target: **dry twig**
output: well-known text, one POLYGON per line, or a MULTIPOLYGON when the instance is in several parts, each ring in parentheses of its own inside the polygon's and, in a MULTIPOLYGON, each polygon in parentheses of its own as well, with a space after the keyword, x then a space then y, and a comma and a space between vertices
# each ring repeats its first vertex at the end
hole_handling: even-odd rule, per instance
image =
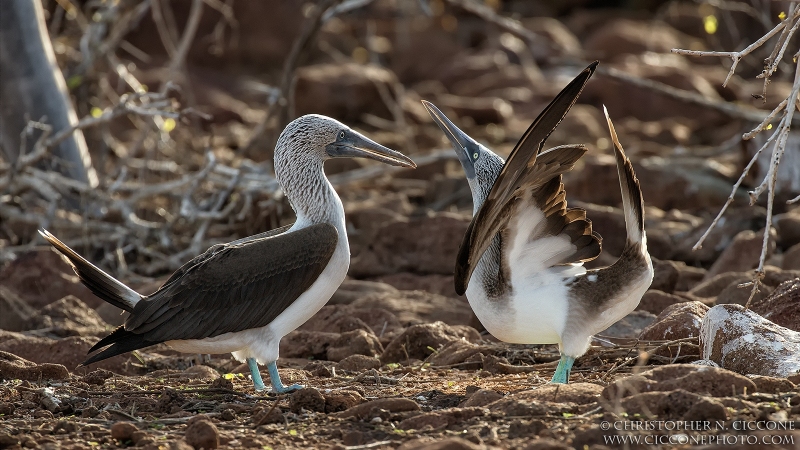
MULTIPOLYGON (((798 61, 799 52, 792 57, 796 65, 793 85, 790 95, 762 120, 758 124, 754 129, 742 136, 743 140, 751 139, 762 132, 771 129, 770 123, 783 111, 783 115, 778 125, 762 147, 757 150, 745 168, 738 181, 734 184, 732 193, 718 214, 693 248, 699 249, 711 231, 715 227, 733 199, 735 193, 762 152, 771 144, 772 148, 770 164, 765 177, 757 187, 749 192, 751 205, 755 203, 763 193, 767 191, 767 215, 761 253, 753 281, 751 294, 746 304, 748 308, 758 289, 763 278, 772 221, 777 171, 785 150, 797 104, 800 87, 800 61, 798 61)), ((757 77, 764 79, 764 96, 770 78, 777 68, 792 37, 800 26, 800 6, 793 2, 786 17, 762 37, 741 51, 733 52, 713 52, 672 49, 674 53, 695 56, 716 56, 731 57, 732 64, 723 86, 727 84, 733 75, 740 60, 762 46, 773 37, 781 33, 770 56, 765 62, 765 70, 757 77)))

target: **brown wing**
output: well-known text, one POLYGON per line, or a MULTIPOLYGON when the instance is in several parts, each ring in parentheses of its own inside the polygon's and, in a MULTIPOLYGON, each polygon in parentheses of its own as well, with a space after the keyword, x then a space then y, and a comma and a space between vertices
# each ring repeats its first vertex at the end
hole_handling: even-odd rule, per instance
MULTIPOLYGON (((548 137, 561 121, 578 98, 588 80, 592 75, 598 63, 594 62, 585 69, 559 93, 534 121, 512 151, 501 172, 495 182, 486 200, 475 215, 466 233, 457 257, 455 273, 455 285, 457 293, 463 294, 478 261, 496 234, 502 230, 512 216, 514 205, 521 197, 520 191, 537 192, 553 179, 562 173, 569 170, 580 155, 573 154, 557 155, 563 160, 551 166, 538 166, 537 155, 548 137), (569 159, 576 156, 575 160, 569 163, 569 159)), ((537 195, 551 195, 552 185, 549 189, 537 195)))

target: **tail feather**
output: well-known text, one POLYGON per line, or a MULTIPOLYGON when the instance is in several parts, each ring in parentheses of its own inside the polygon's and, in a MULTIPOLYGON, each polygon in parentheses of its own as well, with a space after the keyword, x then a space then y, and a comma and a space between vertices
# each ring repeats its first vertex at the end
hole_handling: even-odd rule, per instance
POLYGON ((104 350, 88 358, 80 364, 82 367, 108 358, 153 345, 156 342, 150 342, 143 340, 141 336, 128 331, 121 326, 108 336, 107 336, 92 347, 89 352, 90 353, 100 348, 109 346, 104 350))
POLYGON ((619 179, 620 183, 627 234, 627 241, 628 245, 632 245, 641 243, 645 237, 644 220, 644 205, 639 181, 636 176, 630 161, 625 154, 616 134, 615 129, 608 114, 607 110, 604 105, 604 110, 614 147, 619 179))
POLYGON ((113 305, 126 311, 131 312, 136 303, 142 299, 141 295, 109 275, 85 259, 46 230, 42 229, 38 232, 67 260, 84 285, 100 298, 113 305))

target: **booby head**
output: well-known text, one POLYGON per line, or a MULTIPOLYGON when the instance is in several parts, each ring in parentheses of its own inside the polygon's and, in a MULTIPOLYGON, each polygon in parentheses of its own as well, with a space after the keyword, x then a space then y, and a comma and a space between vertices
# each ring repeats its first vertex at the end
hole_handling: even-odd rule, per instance
POLYGON ((372 159, 390 165, 415 168, 416 164, 411 159, 400 153, 379 144, 338 121, 324 115, 311 114, 300 117, 289 123, 280 135, 276 144, 274 158, 274 168, 277 180, 298 217, 298 221, 343 220, 344 212, 340 200, 325 176, 323 169, 323 162, 332 158, 357 157, 372 159))
POLYGON ((434 105, 430 102, 422 100, 423 104, 435 122, 444 133, 450 141, 466 175, 473 197, 474 211, 478 210, 487 197, 495 181, 502 170, 504 162, 502 158, 483 145, 473 139, 461 130, 434 105))
POLYGON ((276 171, 288 164, 294 166, 302 162, 314 160, 321 162, 332 158, 353 157, 369 158, 386 164, 404 167, 415 168, 416 164, 411 159, 400 153, 379 144, 338 121, 326 116, 315 114, 308 114, 291 121, 280 135, 276 147, 275 157, 276 171))

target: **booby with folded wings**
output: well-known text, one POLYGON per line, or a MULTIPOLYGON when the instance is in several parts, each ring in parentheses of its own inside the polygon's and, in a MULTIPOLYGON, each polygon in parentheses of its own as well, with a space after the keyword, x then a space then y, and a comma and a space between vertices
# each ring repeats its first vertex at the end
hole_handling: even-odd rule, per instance
POLYGON ((345 278, 350 262, 350 255, 342 202, 323 172, 323 161, 338 157, 365 157, 395 166, 416 167, 412 160, 367 138, 334 119, 318 115, 305 115, 291 122, 281 134, 276 145, 274 164, 276 176, 298 218, 293 225, 213 247, 182 266, 153 295, 141 295, 96 267, 46 230, 39 231, 69 262, 84 284, 100 298, 130 313, 126 323, 97 343, 89 352, 102 350, 85 360, 85 365, 127 352, 164 342, 180 352, 209 354, 230 353, 238 360, 248 363, 256 391, 265 389, 256 363, 266 364, 274 392, 278 393, 300 388, 296 385, 286 387, 281 383, 276 364, 280 339, 312 317, 329 299, 345 278))

